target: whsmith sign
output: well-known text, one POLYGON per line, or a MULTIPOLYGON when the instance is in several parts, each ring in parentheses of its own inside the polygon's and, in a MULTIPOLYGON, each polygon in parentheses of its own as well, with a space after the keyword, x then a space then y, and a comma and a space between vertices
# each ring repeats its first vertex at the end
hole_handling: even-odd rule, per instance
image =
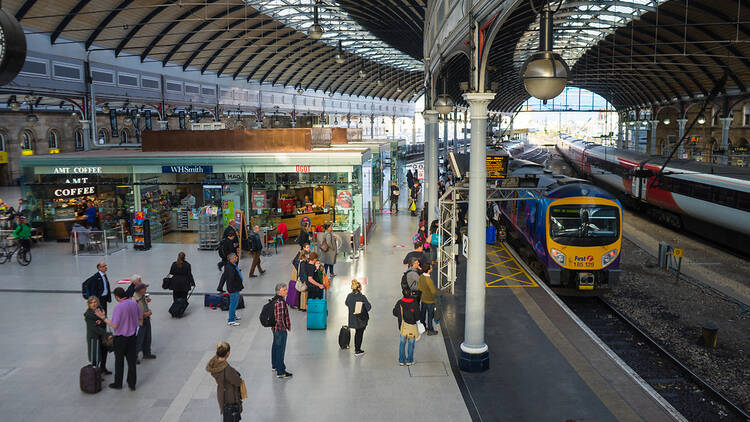
POLYGON ((199 165, 191 166, 175 165, 177 166, 162 166, 162 173, 213 173, 213 169, 212 166, 203 166, 199 165))

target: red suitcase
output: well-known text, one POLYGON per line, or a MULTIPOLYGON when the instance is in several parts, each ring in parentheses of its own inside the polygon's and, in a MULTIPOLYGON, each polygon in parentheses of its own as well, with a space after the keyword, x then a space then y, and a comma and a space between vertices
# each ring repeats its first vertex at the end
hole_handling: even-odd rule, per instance
POLYGON ((286 299, 287 305, 294 308, 298 308, 300 303, 300 295, 296 288, 296 281, 290 281, 288 287, 288 291, 286 299))

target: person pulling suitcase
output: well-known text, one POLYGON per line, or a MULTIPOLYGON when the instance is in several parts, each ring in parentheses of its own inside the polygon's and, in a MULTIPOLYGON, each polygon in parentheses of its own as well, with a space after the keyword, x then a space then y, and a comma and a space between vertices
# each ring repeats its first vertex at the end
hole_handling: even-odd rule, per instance
MULTIPOLYGON (((348 323, 347 334, 351 328, 355 330, 354 342, 355 348, 354 356, 362 356, 366 352, 362 349, 363 333, 367 326, 369 319, 369 312, 372 307, 366 296, 361 291, 363 286, 354 278, 351 283, 352 292, 346 298, 345 303, 348 308, 348 323)), ((348 347, 349 342, 347 337, 346 346, 348 347)))

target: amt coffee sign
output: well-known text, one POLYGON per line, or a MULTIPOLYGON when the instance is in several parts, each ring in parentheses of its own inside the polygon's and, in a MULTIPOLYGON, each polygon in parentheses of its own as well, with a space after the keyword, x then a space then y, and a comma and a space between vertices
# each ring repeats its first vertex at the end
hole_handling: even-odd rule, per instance
POLYGON ((81 186, 69 185, 71 186, 66 186, 52 189, 52 196, 56 198, 63 198, 76 197, 83 196, 96 195, 96 186, 81 186))
POLYGON ((162 166, 162 173, 213 173, 212 166, 190 165, 192 166, 178 165, 172 166, 162 166))

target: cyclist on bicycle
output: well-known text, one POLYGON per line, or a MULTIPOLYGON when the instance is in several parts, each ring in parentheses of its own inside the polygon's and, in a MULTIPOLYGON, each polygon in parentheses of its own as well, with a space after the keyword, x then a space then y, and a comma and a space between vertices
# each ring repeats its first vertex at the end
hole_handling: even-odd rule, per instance
POLYGON ((30 240, 31 234, 31 230, 30 226, 26 222, 26 218, 23 216, 18 216, 18 224, 13 233, 13 237, 18 240, 21 247, 21 249, 24 253, 30 250, 31 245, 30 240))

